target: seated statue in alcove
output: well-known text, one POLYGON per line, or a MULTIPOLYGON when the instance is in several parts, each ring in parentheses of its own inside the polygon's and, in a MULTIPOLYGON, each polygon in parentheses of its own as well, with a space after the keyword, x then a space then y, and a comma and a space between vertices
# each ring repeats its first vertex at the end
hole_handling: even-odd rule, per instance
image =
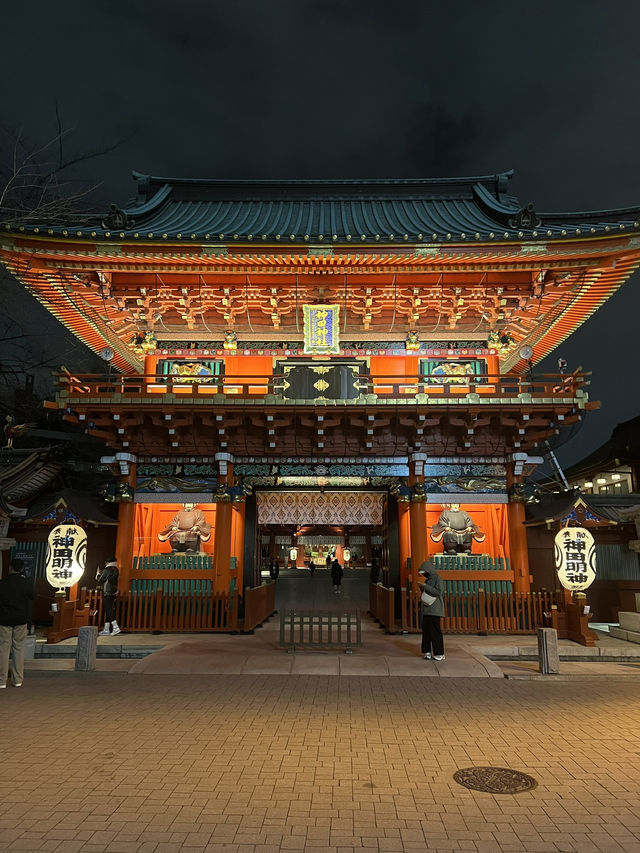
POLYGON ((432 527, 431 538, 434 542, 443 542, 443 550, 445 554, 450 555, 464 554, 471 555, 473 540, 480 542, 485 541, 485 536, 467 513, 461 510, 459 504, 445 504, 437 523, 432 527))
POLYGON ((162 542, 169 541, 173 553, 198 553, 200 549, 200 544, 209 540, 211 535, 211 526, 205 519, 203 512, 193 503, 183 503, 183 509, 178 512, 167 527, 158 533, 158 539, 162 542))

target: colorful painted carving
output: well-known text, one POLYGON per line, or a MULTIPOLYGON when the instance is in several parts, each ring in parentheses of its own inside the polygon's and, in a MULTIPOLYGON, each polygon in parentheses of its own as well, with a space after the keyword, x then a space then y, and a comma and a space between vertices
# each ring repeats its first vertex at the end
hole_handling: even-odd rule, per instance
POLYGON ((407 335, 405 341, 405 346, 406 350, 411 351, 419 350, 420 346, 420 342, 418 332, 415 330, 410 330, 407 335))
POLYGON ((237 334, 231 330, 226 330, 224 336, 223 349, 227 351, 237 351, 238 341, 237 334))

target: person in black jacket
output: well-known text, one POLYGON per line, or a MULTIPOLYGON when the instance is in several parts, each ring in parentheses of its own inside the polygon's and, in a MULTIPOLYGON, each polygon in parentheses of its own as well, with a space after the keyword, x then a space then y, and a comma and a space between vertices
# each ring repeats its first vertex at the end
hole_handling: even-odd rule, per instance
POLYGON ((341 583, 343 575, 343 569, 339 561, 335 557, 331 565, 331 577, 334 589, 334 593, 341 593, 341 583))
POLYGON ((119 634, 121 630, 115 618, 115 600, 118 590, 118 581, 119 573, 115 557, 107 561, 104 568, 97 573, 96 580, 97 584, 102 588, 103 602, 103 614, 105 622, 103 630, 99 632, 99 636, 106 636, 119 634))
POLYGON ((33 585, 23 574, 23 562, 17 558, 11 562, 8 576, 0 582, 0 688, 6 688, 8 678, 9 660, 11 656, 12 682, 15 687, 22 686, 24 675, 24 652, 27 630, 29 604, 35 597, 33 585))

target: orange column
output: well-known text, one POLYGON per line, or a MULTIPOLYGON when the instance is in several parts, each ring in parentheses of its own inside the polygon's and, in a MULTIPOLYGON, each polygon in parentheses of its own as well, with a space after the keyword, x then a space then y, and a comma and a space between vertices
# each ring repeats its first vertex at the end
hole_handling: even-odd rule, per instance
MULTIPOLYGON (((218 592, 228 592, 231 577, 230 564, 232 533, 232 505, 230 498, 226 501, 218 501, 216 505, 216 522, 214 534, 214 572, 215 576, 214 589, 218 592)), ((227 453, 218 453, 215 458, 219 465, 219 484, 229 486, 233 485, 233 457, 227 453)))
POLYGON ((398 504, 398 531, 399 547, 400 579, 401 587, 406 587, 406 583, 408 575, 407 570, 407 560, 411 554, 410 514, 410 505, 406 502, 398 504))
MULTIPOLYGON (((128 592, 130 588, 130 581, 132 566, 134 541, 135 503, 131 501, 121 501, 119 505, 117 538, 115 555, 119 568, 119 576, 118 587, 121 592, 128 592)), ((130 486, 135 493, 136 483, 136 457, 130 454, 117 454, 115 459, 121 468, 121 482, 130 486)))
POLYGON ((236 572, 231 575, 236 577, 238 591, 242 596, 243 592, 243 569, 244 547, 245 521, 245 501, 240 502, 232 505, 232 541, 231 556, 236 558, 236 572))
MULTIPOLYGON (((526 530, 524 526, 525 516, 525 507, 522 501, 514 500, 514 495, 510 494, 507 509, 507 519, 510 544, 511 566, 514 572, 514 587, 516 592, 525 593, 530 591, 531 583, 529 568, 526 530)), ((515 467, 517 463, 511 462, 507 464, 507 491, 511 493, 511 487, 519 483, 522 478, 515 474, 515 467)))

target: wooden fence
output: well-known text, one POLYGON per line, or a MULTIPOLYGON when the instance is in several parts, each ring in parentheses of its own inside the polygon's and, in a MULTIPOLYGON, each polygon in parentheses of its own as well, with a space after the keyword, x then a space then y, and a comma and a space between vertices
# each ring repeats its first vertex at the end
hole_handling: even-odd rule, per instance
POLYGON ((394 589, 385 587, 382 583, 375 584, 371 583, 369 586, 369 613, 385 628, 388 633, 395 633, 396 629, 395 616, 395 598, 394 589))
POLYGON ((280 646, 292 651, 298 648, 344 648, 348 654, 354 646, 362 646, 360 611, 341 612, 297 611, 291 610, 280 612, 280 646))
MULTIPOLYGON (((481 587, 474 594, 445 594, 444 599, 445 615, 442 620, 442 630, 447 633, 476 634, 534 634, 537 628, 545 624, 545 616, 556 602, 554 594, 550 592, 539 592, 521 593, 487 592, 481 587)), ((404 632, 421 632, 420 597, 404 588, 401 591, 401 627, 404 632)))
POLYGON ((244 617, 242 625, 242 629, 245 633, 251 631, 275 612, 275 591, 276 585, 273 581, 254 588, 245 587, 244 606, 244 617))
MULTIPOLYGON (((230 596, 226 593, 194 595, 170 594, 159 588, 154 592, 127 592, 117 596, 115 606, 117 623, 127 631, 138 633, 158 631, 175 632, 230 632, 240 630, 238 612, 239 597, 237 591, 230 596)), ((82 589, 81 596, 82 603, 88 602, 91 615, 91 624, 103 626, 102 593, 94 589, 82 589)))

